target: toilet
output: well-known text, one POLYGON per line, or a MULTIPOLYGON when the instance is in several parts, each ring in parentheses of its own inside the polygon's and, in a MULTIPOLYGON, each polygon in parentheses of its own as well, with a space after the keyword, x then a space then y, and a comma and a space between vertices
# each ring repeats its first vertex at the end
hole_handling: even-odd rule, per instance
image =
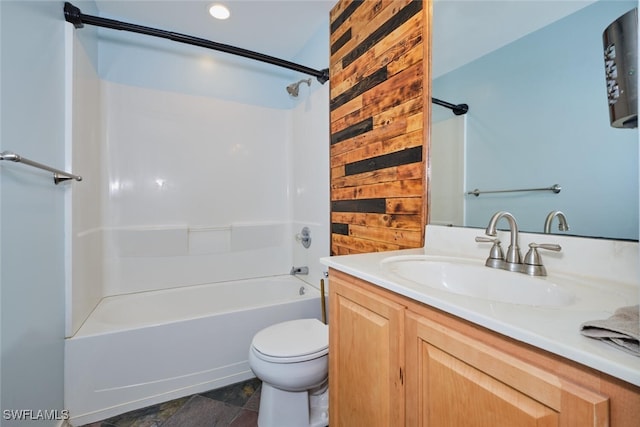
POLYGON ((249 364, 253 372, 262 382, 258 421, 258 427, 326 427, 328 422, 328 326, 316 319, 299 319, 276 324, 259 331, 253 338, 249 352, 249 364))

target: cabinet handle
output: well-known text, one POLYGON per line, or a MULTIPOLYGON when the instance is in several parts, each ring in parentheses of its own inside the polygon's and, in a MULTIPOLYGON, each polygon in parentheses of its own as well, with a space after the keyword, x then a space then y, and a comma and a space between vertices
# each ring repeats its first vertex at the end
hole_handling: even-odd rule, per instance
POLYGON ((401 366, 399 369, 400 381, 403 386, 403 371, 401 366))

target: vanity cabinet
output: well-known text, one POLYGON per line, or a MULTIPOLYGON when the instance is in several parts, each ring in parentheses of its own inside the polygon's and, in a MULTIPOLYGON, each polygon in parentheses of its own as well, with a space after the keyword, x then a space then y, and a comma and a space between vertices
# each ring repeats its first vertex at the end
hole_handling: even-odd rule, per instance
POLYGON ((518 358, 416 313, 409 311, 407 315, 407 393, 416 396, 407 410, 410 415, 411 425, 426 426, 463 426, 467 427, 524 426, 607 426, 609 413, 607 397, 578 386, 518 358))
POLYGON ((336 270, 330 269, 330 418, 332 427, 407 426, 451 427, 540 426, 584 427, 593 426, 636 427, 640 416, 640 388, 571 361, 501 335, 336 270))
POLYGON ((330 326, 329 344, 330 352, 329 356, 330 400, 330 426, 345 426, 387 427, 404 425, 404 388, 401 369, 404 362, 404 306, 358 286, 351 286, 342 280, 331 283, 330 301, 330 325, 335 325, 332 331, 330 326))

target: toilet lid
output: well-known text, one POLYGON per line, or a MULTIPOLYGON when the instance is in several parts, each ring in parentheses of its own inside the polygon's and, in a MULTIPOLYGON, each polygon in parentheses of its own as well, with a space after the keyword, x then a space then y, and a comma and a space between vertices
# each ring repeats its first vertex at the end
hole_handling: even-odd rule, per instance
POLYGON ((309 355, 321 352, 328 349, 328 326, 316 319, 300 319, 276 324, 262 330, 254 336, 252 344, 254 348, 264 355, 272 357, 288 358, 309 355))

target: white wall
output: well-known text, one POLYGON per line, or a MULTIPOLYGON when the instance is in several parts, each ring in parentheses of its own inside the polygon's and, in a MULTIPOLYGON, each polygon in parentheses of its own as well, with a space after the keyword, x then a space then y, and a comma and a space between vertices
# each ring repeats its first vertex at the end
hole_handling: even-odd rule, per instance
POLYGON ((430 218, 430 223, 436 225, 450 225, 461 226, 465 225, 464 216, 465 197, 461 197, 464 192, 466 133, 466 116, 453 116, 445 120, 431 124, 431 140, 429 161, 430 181, 430 201, 431 205, 430 218))
MULTIPOLYGON (((310 227, 312 242, 309 249, 305 249, 300 243, 296 242, 293 248, 294 266, 309 266, 309 275, 301 278, 317 288, 327 268, 319 263, 319 258, 330 255, 330 232, 329 137, 329 96, 330 82, 321 85, 313 79, 311 87, 301 84, 296 107, 292 109, 291 126, 293 148, 292 175, 292 201, 293 233, 299 233, 304 226, 310 227)), ((330 54, 329 43, 329 23, 327 22, 308 42, 294 60, 317 69, 327 68, 330 54)), ((307 76, 299 75, 291 80, 296 81, 307 76)))
MULTIPOLYGON (((0 165, 0 231, 0 278, 1 308, 0 409, 63 410, 64 270, 64 199, 69 187, 80 183, 53 184, 51 174, 22 165, 3 161, 0 165)), ((1 25, 0 50, 2 59, 0 145, 1 150, 11 150, 25 157, 60 168, 64 166, 64 22, 61 18, 62 2, 42 1, 4 1, 0 2, 1 25)), ((1 419, 2 426, 54 426, 59 420, 25 421, 1 419)))
POLYGON ((291 126, 292 132, 292 173, 291 188, 293 227, 294 234, 300 233, 303 227, 309 227, 312 240, 310 246, 307 250, 297 241, 293 247, 293 265, 298 266, 309 266, 309 276, 299 276, 318 288, 326 267, 320 264, 319 257, 329 256, 330 246, 329 220, 330 215, 329 176, 329 85, 328 84, 308 95, 301 90, 300 97, 306 97, 292 112, 291 126))
POLYGON ((103 173, 102 160, 104 133, 102 123, 101 83, 90 56, 97 55, 97 42, 94 31, 76 32, 72 24, 66 23, 65 28, 66 80, 65 85, 66 95, 66 139, 67 167, 72 168, 83 177, 82 182, 72 186, 67 193, 66 207, 67 213, 65 238, 67 239, 65 260, 67 264, 66 287, 66 303, 69 308, 66 312, 66 337, 74 334, 102 297, 104 284, 103 257, 102 202, 103 173))

